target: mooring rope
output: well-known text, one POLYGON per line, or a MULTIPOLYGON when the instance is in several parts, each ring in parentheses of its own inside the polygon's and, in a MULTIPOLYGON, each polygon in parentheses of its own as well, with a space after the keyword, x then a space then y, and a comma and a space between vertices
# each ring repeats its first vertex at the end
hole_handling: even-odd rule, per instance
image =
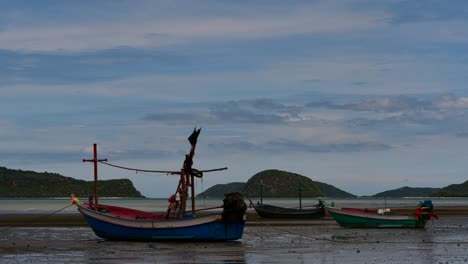
MULTIPOLYGON (((70 204, 66 206, 51 213, 44 215, 39 216, 31 219, 29 219, 29 221, 33 221, 48 217, 61 211, 64 210, 69 207, 73 205, 74 204, 70 204)), ((26 226, 29 224, 19 224, 21 225, 16 225, 2 229, 0 229, 1 232, 6 231, 14 228, 26 226)))

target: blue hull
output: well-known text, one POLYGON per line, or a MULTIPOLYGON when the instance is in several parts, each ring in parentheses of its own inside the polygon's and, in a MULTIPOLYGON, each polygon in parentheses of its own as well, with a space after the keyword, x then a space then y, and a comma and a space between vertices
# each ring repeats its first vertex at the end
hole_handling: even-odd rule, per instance
POLYGON ((117 225, 84 215, 84 217, 97 236, 107 239, 114 240, 236 240, 242 237, 245 225, 245 221, 216 221, 193 226, 169 228, 137 228, 117 225))

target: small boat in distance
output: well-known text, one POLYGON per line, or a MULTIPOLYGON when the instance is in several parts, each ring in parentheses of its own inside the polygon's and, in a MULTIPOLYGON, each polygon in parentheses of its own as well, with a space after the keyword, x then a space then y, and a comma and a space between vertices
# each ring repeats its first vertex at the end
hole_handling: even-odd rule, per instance
POLYGON ((320 203, 312 207, 300 208, 292 208, 282 207, 264 204, 251 205, 255 210, 260 217, 265 218, 293 219, 319 219, 325 217, 325 209, 320 203))
POLYGON ((420 202, 418 208, 416 208, 413 214, 395 214, 389 209, 372 209, 350 208, 338 208, 333 205, 328 205, 324 203, 325 208, 335 220, 337 222, 344 227, 371 228, 424 228, 426 223, 433 217, 438 218, 433 212, 433 205, 431 200, 426 200, 420 202))
POLYGON ((247 207, 240 193, 225 194, 222 206, 215 208, 222 208, 222 212, 199 214, 200 211, 213 208, 195 210, 194 177, 202 177, 204 172, 218 171, 228 169, 224 168, 205 170, 197 170, 192 167, 196 144, 200 129, 195 129, 188 139, 191 145, 190 153, 186 155, 181 171, 159 171, 135 169, 111 164, 104 160, 97 160, 97 147, 94 143, 94 160, 83 160, 83 162, 90 161, 94 162, 94 197, 90 197, 88 203, 82 203, 72 194, 72 201, 76 206, 96 235, 104 239, 115 240, 203 240, 215 241, 236 240, 242 237, 245 224, 245 214, 247 207), (127 170, 163 173, 174 175, 180 175, 179 183, 175 193, 168 200, 169 204, 167 212, 159 214, 115 206, 100 204, 98 200, 97 185, 97 162, 107 165, 127 170), (190 188, 191 192, 192 210, 186 212, 186 203, 190 188))
POLYGON ((261 182, 260 187, 260 201, 256 205, 249 199, 250 203, 250 207, 253 207, 259 216, 263 218, 293 219, 322 219, 325 215, 325 210, 323 205, 320 200, 318 204, 310 206, 302 206, 302 190, 303 189, 299 188, 299 208, 293 208, 276 206, 267 204, 263 204, 263 185, 261 182))

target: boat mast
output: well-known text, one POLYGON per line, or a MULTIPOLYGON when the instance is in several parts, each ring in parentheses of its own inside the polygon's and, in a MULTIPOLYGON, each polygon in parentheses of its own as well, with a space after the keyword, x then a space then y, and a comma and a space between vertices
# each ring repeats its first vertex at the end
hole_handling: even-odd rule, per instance
POLYGON ((185 159, 181 170, 180 177, 179 185, 178 185, 176 193, 177 198, 177 192, 180 196, 180 203, 177 214, 177 217, 182 217, 186 210, 186 204, 188 193, 188 189, 189 187, 191 190, 192 215, 195 213, 195 201, 194 178, 194 173, 192 168, 194 155, 198 137, 200 133, 201 129, 197 129, 195 128, 191 135, 188 137, 188 141, 189 141, 191 145, 191 149, 189 154, 185 155, 185 159))
POLYGON ((94 168, 94 209, 98 211, 98 188, 97 163, 99 162, 106 165, 122 169, 145 172, 163 173, 173 175, 180 175, 180 179, 175 194, 169 198, 171 204, 169 205, 166 216, 167 218, 171 217, 181 218, 185 212, 188 194, 188 188, 191 188, 192 214, 195 214, 195 187, 194 185, 195 177, 201 178, 205 172, 211 172, 225 170, 227 169, 227 167, 204 170, 199 170, 192 168, 194 155, 198 137, 200 133, 201 129, 197 129, 195 128, 191 135, 187 138, 191 145, 190 153, 185 155, 185 159, 182 168, 178 171, 154 170, 148 170, 126 167, 113 164, 107 163, 107 159, 97 159, 97 145, 94 144, 94 159, 83 159, 83 162, 94 162, 94 168))
POLYGON ((299 192, 299 207, 301 211, 302 209, 302 189, 300 185, 299 186, 299 190, 298 188, 299 192))
POLYGON ((263 202, 263 180, 260 180, 260 203, 262 206, 263 202))
POLYGON ((97 159, 97 144, 95 143, 93 144, 93 148, 94 158, 92 159, 83 159, 83 162, 93 162, 94 164, 94 209, 97 211, 99 207, 98 206, 98 167, 97 163, 100 162, 107 162, 107 159, 97 159))

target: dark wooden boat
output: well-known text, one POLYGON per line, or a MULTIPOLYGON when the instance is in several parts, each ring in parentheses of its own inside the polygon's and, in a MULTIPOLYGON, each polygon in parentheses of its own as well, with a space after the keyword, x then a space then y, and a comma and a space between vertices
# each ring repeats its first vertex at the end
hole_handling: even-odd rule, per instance
POLYGON ((159 171, 135 169, 111 164, 104 159, 98 161, 97 156, 96 144, 94 144, 94 160, 82 160, 94 162, 95 182, 94 196, 89 199, 88 203, 82 203, 72 195, 72 201, 76 206, 96 235, 102 238, 113 240, 219 240, 235 240, 242 237, 245 224, 245 212, 247 207, 240 193, 227 194, 221 207, 223 211, 206 214, 199 214, 199 210, 195 210, 194 177, 202 177, 204 172, 209 172, 223 170, 228 168, 205 170, 197 170, 192 168, 194 154, 198 135, 201 130, 195 130, 188 139, 191 144, 191 152, 186 155, 181 171, 159 171), (100 163, 123 169, 138 171, 155 172, 181 176, 175 193, 168 200, 169 204, 167 212, 161 213, 154 213, 98 203, 97 182, 97 163, 100 163), (192 199, 192 211, 186 210, 186 203, 190 188, 192 199))
POLYGON ((300 208, 288 208, 265 204, 252 205, 252 206, 261 218, 270 218, 293 219, 319 219, 325 217, 325 210, 322 204, 320 203, 312 207, 300 208))
POLYGON ((338 223, 342 226, 347 227, 370 228, 424 228, 426 223, 433 217, 438 218, 433 212, 432 200, 425 200, 419 204, 419 207, 415 210, 413 214, 395 214, 389 209, 372 209, 350 208, 338 208, 333 206, 325 205, 325 208, 335 220, 338 223))
POLYGON ((250 207, 254 208, 258 215, 263 218, 293 219, 319 219, 324 217, 326 212, 323 205, 320 200, 318 204, 311 206, 302 206, 302 190, 303 189, 299 188, 299 207, 297 208, 282 207, 268 204, 263 204, 263 184, 260 184, 260 202, 256 205, 249 199, 250 203, 250 207))

